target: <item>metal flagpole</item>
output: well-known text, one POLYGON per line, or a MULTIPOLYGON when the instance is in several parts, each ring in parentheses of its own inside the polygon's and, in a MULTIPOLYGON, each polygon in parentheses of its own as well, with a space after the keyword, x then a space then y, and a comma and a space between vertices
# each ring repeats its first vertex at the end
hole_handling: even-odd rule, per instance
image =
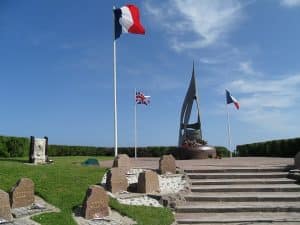
POLYGON ((137 109, 136 104, 137 106, 136 101, 136 89, 135 87, 134 94, 134 106, 135 104, 134 109, 134 134, 135 138, 134 136, 135 141, 134 139, 135 143, 135 149, 134 147, 135 153, 134 151, 135 155, 135 158, 137 158, 137 128, 136 115, 136 111, 137 111, 136 107, 137 109))
MULTIPOLYGON (((115 30, 115 23, 114 12, 113 15, 113 28, 114 26, 113 39, 113 76, 114 94, 114 142, 115 158, 118 154, 118 134, 117 115, 117 83, 116 64, 116 49, 115 30)), ((113 6, 113 11, 115 8, 115 6, 113 6)))
POLYGON ((227 121, 228 135, 228 142, 230 154, 230 158, 232 157, 231 144, 231 135, 230 124, 229 115, 229 111, 227 102, 226 101, 227 116, 227 121))

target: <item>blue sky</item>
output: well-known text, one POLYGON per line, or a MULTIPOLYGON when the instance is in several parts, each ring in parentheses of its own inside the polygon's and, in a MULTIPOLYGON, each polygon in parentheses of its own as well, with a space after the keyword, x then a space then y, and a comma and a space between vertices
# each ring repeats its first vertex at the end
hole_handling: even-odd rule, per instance
MULTIPOLYGON (((204 139, 211 145, 227 145, 225 95, 223 90, 227 87, 240 102, 241 107, 239 112, 230 104, 230 114, 233 145, 273 139, 295 137, 299 136, 300 121, 298 117, 300 109, 300 32, 299 28, 300 14, 300 0, 257 1, 218 0, 165 0, 130 1, 139 7, 142 22, 146 30, 146 36, 124 34, 117 42, 118 100, 119 144, 123 146, 132 146, 134 142, 133 127, 134 111, 134 87, 151 96, 151 105, 137 107, 138 146, 177 145, 180 109, 190 80, 193 60, 197 77, 200 100, 202 127, 204 139)), ((30 0, 24 1, 0 0, 0 35, 1 111, 0 134, 14 136, 49 136, 49 143, 78 145, 113 146, 113 109, 112 50, 112 5, 119 7, 130 2, 124 1, 88 1, 54 0, 48 1, 30 0)))

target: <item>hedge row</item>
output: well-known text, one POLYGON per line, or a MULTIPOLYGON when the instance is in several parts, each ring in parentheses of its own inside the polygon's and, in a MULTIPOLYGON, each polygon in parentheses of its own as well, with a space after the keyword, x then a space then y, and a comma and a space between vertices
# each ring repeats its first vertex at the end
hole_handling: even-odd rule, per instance
POLYGON ((28 138, 17 137, 1 136, 0 137, 0 157, 19 157, 30 154, 29 153, 29 150, 30 142, 28 138))
POLYGON ((238 145, 236 151, 237 149, 237 154, 240 156, 257 156, 278 157, 294 157, 300 150, 300 138, 296 138, 292 139, 289 139, 275 140, 257 143, 248 144, 244 145, 238 145))
MULTIPOLYGON (((114 149, 112 148, 99 147, 85 146, 78 146, 56 145, 48 145, 48 155, 51 156, 114 156, 114 149)), ((30 144, 30 139, 21 137, 12 137, 0 136, 0 157, 17 157, 28 156, 29 152, 30 144)), ((173 154, 177 159, 179 155, 178 148, 173 146, 166 146, 160 147, 156 146, 154 147, 139 147, 137 153, 139 157, 159 157, 166 154, 173 154)), ((119 154, 126 154, 133 158, 134 155, 134 148, 130 147, 121 147, 117 149, 119 154)), ((216 146, 217 152, 221 157, 229 157, 229 151, 224 147, 216 146)))

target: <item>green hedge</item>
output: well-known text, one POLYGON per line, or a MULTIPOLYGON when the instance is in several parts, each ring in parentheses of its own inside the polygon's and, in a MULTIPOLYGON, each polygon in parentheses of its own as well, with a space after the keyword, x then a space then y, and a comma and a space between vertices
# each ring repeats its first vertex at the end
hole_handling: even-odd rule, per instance
POLYGON ((21 157, 29 154, 29 150, 30 142, 28 138, 18 137, 0 136, 0 157, 21 157))
MULTIPOLYGON (((51 156, 114 156, 114 148, 104 147, 82 146, 53 145, 48 145, 48 155, 51 156)), ((0 136, 0 157, 27 157, 29 153, 30 143, 30 139, 22 137, 16 137, 0 136)), ((159 157, 166 154, 173 154, 177 158, 179 158, 179 152, 177 147, 171 146, 155 146, 151 147, 139 147, 137 151, 138 157, 159 157)), ((118 148, 118 154, 126 154, 130 156, 130 157, 134 157, 134 148, 130 147, 122 147, 118 148)), ((230 153, 226 148, 221 146, 216 146, 217 152, 221 157, 228 157, 230 153)))
POLYGON ((278 157, 294 157, 300 150, 300 138, 292 138, 294 139, 289 139, 275 140, 257 143, 248 144, 242 145, 238 145, 237 148, 237 154, 240 156, 257 156, 278 157))

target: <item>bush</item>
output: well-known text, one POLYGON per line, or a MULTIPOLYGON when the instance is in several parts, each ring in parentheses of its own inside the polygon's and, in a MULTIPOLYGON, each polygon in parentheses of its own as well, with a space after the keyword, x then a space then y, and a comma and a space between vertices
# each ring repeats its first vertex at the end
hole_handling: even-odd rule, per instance
POLYGON ((20 157, 25 156, 29 154, 29 143, 30 143, 28 138, 18 137, 0 136, 0 156, 3 157, 20 157))
POLYGON ((294 157, 300 150, 300 138, 295 138, 291 139, 273 140, 269 141, 256 143, 242 145, 238 145, 237 148, 237 154, 240 156, 256 156, 277 157, 294 157))

